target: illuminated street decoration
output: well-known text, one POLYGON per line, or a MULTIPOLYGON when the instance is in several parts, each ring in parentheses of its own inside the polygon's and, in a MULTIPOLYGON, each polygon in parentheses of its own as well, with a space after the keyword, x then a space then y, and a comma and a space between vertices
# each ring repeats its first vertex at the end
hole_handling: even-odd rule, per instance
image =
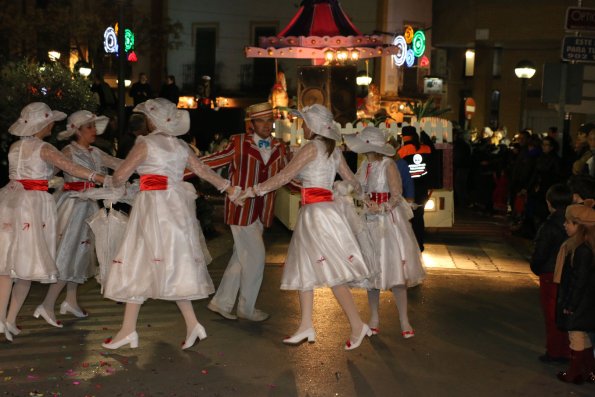
POLYGON ((412 49, 408 49, 406 55, 405 62, 407 67, 411 67, 414 65, 415 61, 415 57, 414 53, 412 49))
POLYGON ((104 32, 104 49, 106 53, 117 53, 118 51, 117 36, 116 32, 113 27, 109 26, 104 32))
POLYGON ((392 56, 393 62, 394 62, 396 66, 402 66, 405 62, 407 51, 407 44, 405 39, 402 35, 398 35, 393 41, 393 45, 397 47, 398 48, 398 52, 397 54, 392 56))
POLYGON ((425 35, 423 31, 419 30, 418 29, 413 36, 412 45, 413 52, 416 58, 417 57, 421 57, 425 51, 426 46, 425 43, 425 35))
POLYGON ((404 37, 406 41, 407 44, 411 44, 413 40, 414 35, 414 31, 412 27, 408 25, 405 28, 404 33, 404 37))
POLYGON ((429 67, 430 63, 430 62, 427 56, 426 57, 425 55, 420 58, 419 65, 421 67, 429 67))
POLYGON ((129 29, 125 29, 125 52, 129 52, 134 49, 135 41, 135 37, 133 32, 129 29))

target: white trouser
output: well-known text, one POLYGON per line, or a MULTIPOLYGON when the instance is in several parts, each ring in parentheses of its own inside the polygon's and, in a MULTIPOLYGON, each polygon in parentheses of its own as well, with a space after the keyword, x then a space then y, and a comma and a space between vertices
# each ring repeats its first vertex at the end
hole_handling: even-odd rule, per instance
POLYGON ((230 225, 234 241, 233 253, 215 295, 211 300, 215 305, 228 312, 232 311, 239 290, 239 295, 237 311, 248 316, 253 313, 263 277, 265 261, 265 248, 262 235, 263 231, 263 226, 260 219, 248 226, 230 225))

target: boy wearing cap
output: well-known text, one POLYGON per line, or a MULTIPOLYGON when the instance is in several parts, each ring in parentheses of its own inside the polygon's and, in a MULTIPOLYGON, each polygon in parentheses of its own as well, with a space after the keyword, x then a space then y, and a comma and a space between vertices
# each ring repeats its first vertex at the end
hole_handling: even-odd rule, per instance
MULTIPOLYGON (((225 198, 225 222, 230 226, 234 240, 234 250, 217 291, 207 307, 227 319, 234 320, 238 317, 253 321, 265 321, 270 315, 260 310, 254 308, 262 282, 265 260, 265 248, 262 236, 263 228, 271 226, 273 215, 274 191, 263 196, 247 199, 242 207, 225 198), (237 316, 231 313, 235 303, 238 296, 237 316)), ((231 136, 225 149, 202 158, 203 162, 212 168, 228 166, 231 183, 244 189, 265 181, 279 172, 286 164, 286 147, 280 140, 271 137, 274 122, 272 105, 266 102, 253 105, 246 109, 246 133, 231 136)))

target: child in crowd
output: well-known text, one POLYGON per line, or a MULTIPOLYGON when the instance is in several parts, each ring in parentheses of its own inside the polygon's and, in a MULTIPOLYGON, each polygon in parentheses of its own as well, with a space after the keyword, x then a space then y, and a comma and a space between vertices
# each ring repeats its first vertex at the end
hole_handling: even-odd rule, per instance
POLYGON ((569 238, 561 247, 557 257, 554 275, 554 282, 559 283, 558 295, 556 309, 556 323, 559 329, 568 331, 571 353, 570 368, 557 374, 558 379, 564 382, 581 383, 585 381, 595 384, 595 360, 592 349, 592 344, 587 333, 595 330, 595 266, 594 262, 595 234, 595 212, 592 208, 595 200, 589 199, 582 204, 574 204, 567 207, 566 212, 566 221, 564 225, 569 238))
POLYGON ((546 349, 544 354, 539 356, 539 360, 544 362, 559 361, 567 361, 570 355, 568 334, 557 329, 555 322, 555 311, 558 285, 553 282, 554 271, 556 260, 556 256, 562 244, 566 239, 567 235, 564 227, 566 207, 572 203, 572 194, 569 187, 563 184, 555 184, 546 191, 546 202, 550 215, 541 226, 537 232, 534 242, 534 249, 530 264, 533 273, 539 276, 540 286, 540 300, 545 322, 546 338, 546 349))

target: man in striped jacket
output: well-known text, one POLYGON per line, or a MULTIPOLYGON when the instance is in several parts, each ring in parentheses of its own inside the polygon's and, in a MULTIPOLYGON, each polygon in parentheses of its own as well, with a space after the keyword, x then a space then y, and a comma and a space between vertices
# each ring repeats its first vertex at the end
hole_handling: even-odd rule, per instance
MULTIPOLYGON (((246 200, 243 206, 237 206, 226 197, 225 202, 225 222, 230 226, 234 240, 233 253, 217 291, 207 307, 227 319, 234 320, 238 317, 253 321, 265 321, 269 316, 266 312, 254 308, 262 281, 265 262, 265 248, 262 236, 263 228, 271 226, 273 215, 274 191, 261 197, 250 198, 246 200), (237 316, 231 313, 239 292, 237 316)), ((274 119, 272 106, 268 103, 259 103, 246 108, 246 133, 231 136, 228 145, 225 149, 202 158, 203 162, 212 168, 228 166, 232 186, 240 186, 244 189, 265 181, 280 171, 287 162, 285 145, 279 140, 271 137, 274 119)))

